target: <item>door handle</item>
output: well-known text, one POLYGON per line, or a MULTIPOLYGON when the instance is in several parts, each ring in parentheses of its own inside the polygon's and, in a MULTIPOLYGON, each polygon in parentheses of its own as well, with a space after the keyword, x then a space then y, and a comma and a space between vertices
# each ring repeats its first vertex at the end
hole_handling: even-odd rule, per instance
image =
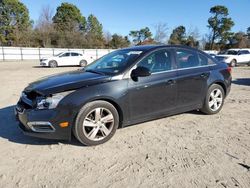
POLYGON ((176 81, 174 80, 169 80, 165 83, 167 83, 167 85, 172 85, 176 83, 176 81))
POLYGON ((209 75, 209 73, 203 73, 199 76, 202 78, 207 78, 209 75))

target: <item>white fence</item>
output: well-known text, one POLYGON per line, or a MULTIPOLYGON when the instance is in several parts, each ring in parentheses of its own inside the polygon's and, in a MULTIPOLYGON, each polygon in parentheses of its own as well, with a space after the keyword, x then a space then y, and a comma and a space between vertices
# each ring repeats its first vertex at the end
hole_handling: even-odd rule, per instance
POLYGON ((13 60, 38 60, 42 58, 43 57, 47 57, 55 55, 61 52, 69 51, 73 51, 82 53, 88 62, 91 62, 100 57, 114 50, 110 49, 77 49, 57 48, 37 48, 17 47, 0 47, 0 61, 13 60))

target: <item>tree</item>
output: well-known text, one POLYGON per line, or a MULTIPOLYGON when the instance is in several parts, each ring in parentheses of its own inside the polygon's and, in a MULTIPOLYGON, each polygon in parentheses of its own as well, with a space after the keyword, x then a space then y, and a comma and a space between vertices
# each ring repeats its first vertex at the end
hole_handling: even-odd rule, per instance
POLYGON ((148 27, 144 27, 146 28, 143 28, 139 30, 130 31, 129 36, 131 36, 133 38, 133 42, 137 44, 138 45, 142 44, 145 41, 151 39, 152 35, 152 34, 149 28, 148 27))
POLYGON ((57 8, 56 13, 52 20, 55 25, 57 31, 85 31, 86 27, 86 20, 84 16, 83 17, 80 11, 75 5, 68 3, 63 3, 58 7, 57 8))
POLYGON ((157 42, 161 43, 165 43, 167 39, 167 32, 168 28, 166 23, 159 23, 155 25, 155 35, 154 40, 157 42))
POLYGON ((234 33, 234 35, 229 39, 230 43, 229 41, 229 47, 232 48, 247 48, 248 46, 248 40, 247 35, 243 32, 236 32, 238 33, 234 33))
POLYGON ((210 43, 210 49, 214 49, 213 48, 215 41, 219 40, 219 42, 224 43, 227 41, 230 36, 230 34, 229 32, 234 24, 234 23, 230 17, 228 17, 228 9, 224 6, 223 6, 217 5, 219 6, 215 6, 210 9, 210 13, 213 15, 208 19, 208 26, 211 30, 212 34, 211 36, 212 36, 210 43))
POLYGON ((0 10, 1 14, 0 21, 0 42, 4 45, 17 45, 23 42, 22 37, 25 33, 26 37, 30 28, 31 30, 31 23, 32 23, 29 18, 29 12, 25 5, 17 0, 1 0, 0 5, 0 10))
POLYGON ((112 35, 112 39, 109 44, 110 47, 115 49, 120 48, 128 47, 130 45, 130 41, 129 41, 127 36, 124 37, 117 34, 113 34, 115 35, 112 35))
POLYGON ((86 38, 91 48, 92 47, 103 47, 104 45, 103 29, 102 25, 96 17, 92 14, 91 13, 88 17, 87 22, 87 31, 86 29, 87 33, 86 38))
POLYGON ((186 42, 186 31, 185 27, 181 25, 181 26, 176 27, 172 32, 172 35, 171 33, 170 38, 168 42, 170 44, 185 44, 186 42))
POLYGON ((39 46, 46 47, 50 47, 51 45, 51 40, 52 34, 54 31, 53 22, 52 24, 53 10, 49 7, 51 6, 46 6, 44 7, 43 7, 39 17, 39 19, 35 29, 35 33, 37 34, 37 39, 39 42, 39 46))
POLYGON ((199 40, 200 36, 199 31, 197 27, 193 28, 192 25, 188 30, 186 36, 187 36, 186 43, 187 46, 198 48, 200 43, 199 40))
POLYGON ((247 33, 249 40, 250 38, 250 27, 248 27, 247 29, 247 33))

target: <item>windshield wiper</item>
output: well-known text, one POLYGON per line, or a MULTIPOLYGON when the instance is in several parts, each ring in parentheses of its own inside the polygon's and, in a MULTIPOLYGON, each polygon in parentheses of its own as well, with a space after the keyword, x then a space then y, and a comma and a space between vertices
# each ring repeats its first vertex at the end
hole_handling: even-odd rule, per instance
POLYGON ((98 74, 103 75, 105 75, 105 73, 91 69, 85 69, 85 72, 89 72, 98 74))

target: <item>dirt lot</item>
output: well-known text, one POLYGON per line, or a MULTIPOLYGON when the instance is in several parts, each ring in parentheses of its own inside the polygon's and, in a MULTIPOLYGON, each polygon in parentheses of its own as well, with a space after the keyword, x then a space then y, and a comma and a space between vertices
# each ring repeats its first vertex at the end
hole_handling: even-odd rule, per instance
POLYGON ((197 112, 192 112, 174 116, 118 130, 115 135, 108 143, 94 147, 82 147, 75 139, 71 142, 58 142, 45 140, 24 136, 17 126, 13 113, 13 107, 16 103, 22 90, 28 83, 46 75, 77 69, 77 67, 53 69, 34 67, 37 63, 27 62, 12 62, 4 63, 0 62, 0 82, 1 86, 0 99, 0 187, 223 187, 250 187, 250 67, 234 68, 233 73, 234 81, 231 92, 226 101, 223 109, 218 115, 207 116, 197 112))

